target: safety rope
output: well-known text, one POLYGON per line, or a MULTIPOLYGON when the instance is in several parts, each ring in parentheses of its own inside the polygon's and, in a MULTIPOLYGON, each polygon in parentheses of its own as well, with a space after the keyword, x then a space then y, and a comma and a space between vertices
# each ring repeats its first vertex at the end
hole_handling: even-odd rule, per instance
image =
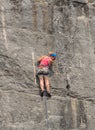
POLYGON ((49 130, 49 127, 48 118, 47 105, 47 97, 44 97, 45 109, 46 122, 46 126, 47 130, 49 130))
MULTIPOLYGON (((46 124, 46 130, 50 130, 50 127, 49 127, 49 122, 48 122, 47 98, 46 95, 43 96, 44 106, 45 106, 45 121, 47 122, 45 124, 46 124)), ((46 93, 45 93, 46 94, 46 93)))
POLYGON ((37 85, 36 76, 36 72, 35 59, 35 48, 32 48, 32 57, 33 65, 34 75, 34 79, 35 85, 37 85))

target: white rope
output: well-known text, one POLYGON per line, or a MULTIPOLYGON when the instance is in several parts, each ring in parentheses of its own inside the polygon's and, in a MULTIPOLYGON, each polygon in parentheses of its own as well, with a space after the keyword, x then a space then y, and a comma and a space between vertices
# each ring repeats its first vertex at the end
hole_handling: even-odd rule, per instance
POLYGON ((33 66, 34 74, 34 78, 35 86, 37 84, 36 79, 36 73, 35 60, 34 51, 32 51, 32 56, 33 66))

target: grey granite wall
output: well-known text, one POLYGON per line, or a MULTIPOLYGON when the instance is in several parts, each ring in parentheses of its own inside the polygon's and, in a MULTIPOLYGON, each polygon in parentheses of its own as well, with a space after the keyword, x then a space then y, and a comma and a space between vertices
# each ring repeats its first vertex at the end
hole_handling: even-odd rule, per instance
POLYGON ((62 130, 94 130, 95 128, 95 74, 95 43, 95 0, 6 0, 0 0, 0 130, 62 130), (46 54, 51 51, 55 51, 58 55, 57 59, 53 66, 54 74, 50 77, 52 98, 46 101, 45 99, 42 100, 39 95, 39 88, 35 74, 36 66, 36 62, 39 56, 46 54), (66 88, 67 82, 67 79, 70 86, 69 90, 66 88), (46 109, 46 104, 47 106, 47 112, 46 109))

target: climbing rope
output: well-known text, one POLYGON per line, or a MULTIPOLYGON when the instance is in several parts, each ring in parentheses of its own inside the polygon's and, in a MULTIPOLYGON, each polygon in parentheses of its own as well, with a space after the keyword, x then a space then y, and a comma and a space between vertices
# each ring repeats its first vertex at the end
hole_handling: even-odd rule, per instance
POLYGON ((45 110, 46 122, 46 126, 47 130, 49 130, 48 118, 47 105, 47 97, 44 97, 45 110))
POLYGON ((50 130, 48 119, 48 113, 47 106, 47 102, 46 91, 43 97, 44 104, 45 110, 45 116, 46 126, 46 130, 50 130))
POLYGON ((34 72, 34 76, 35 86, 37 84, 36 77, 36 71, 35 62, 35 58, 34 49, 32 49, 32 56, 33 66, 34 72))

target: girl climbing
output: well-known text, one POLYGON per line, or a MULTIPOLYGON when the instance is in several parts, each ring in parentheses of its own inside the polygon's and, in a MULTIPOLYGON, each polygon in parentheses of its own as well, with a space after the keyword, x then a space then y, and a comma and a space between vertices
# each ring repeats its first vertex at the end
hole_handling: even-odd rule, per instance
POLYGON ((55 53, 51 53, 47 56, 43 56, 38 59, 38 68, 37 75, 39 79, 39 82, 41 90, 41 95, 42 97, 45 91, 45 87, 46 88, 46 92, 48 97, 51 97, 50 90, 50 86, 49 79, 50 69, 56 58, 57 54, 55 53))

